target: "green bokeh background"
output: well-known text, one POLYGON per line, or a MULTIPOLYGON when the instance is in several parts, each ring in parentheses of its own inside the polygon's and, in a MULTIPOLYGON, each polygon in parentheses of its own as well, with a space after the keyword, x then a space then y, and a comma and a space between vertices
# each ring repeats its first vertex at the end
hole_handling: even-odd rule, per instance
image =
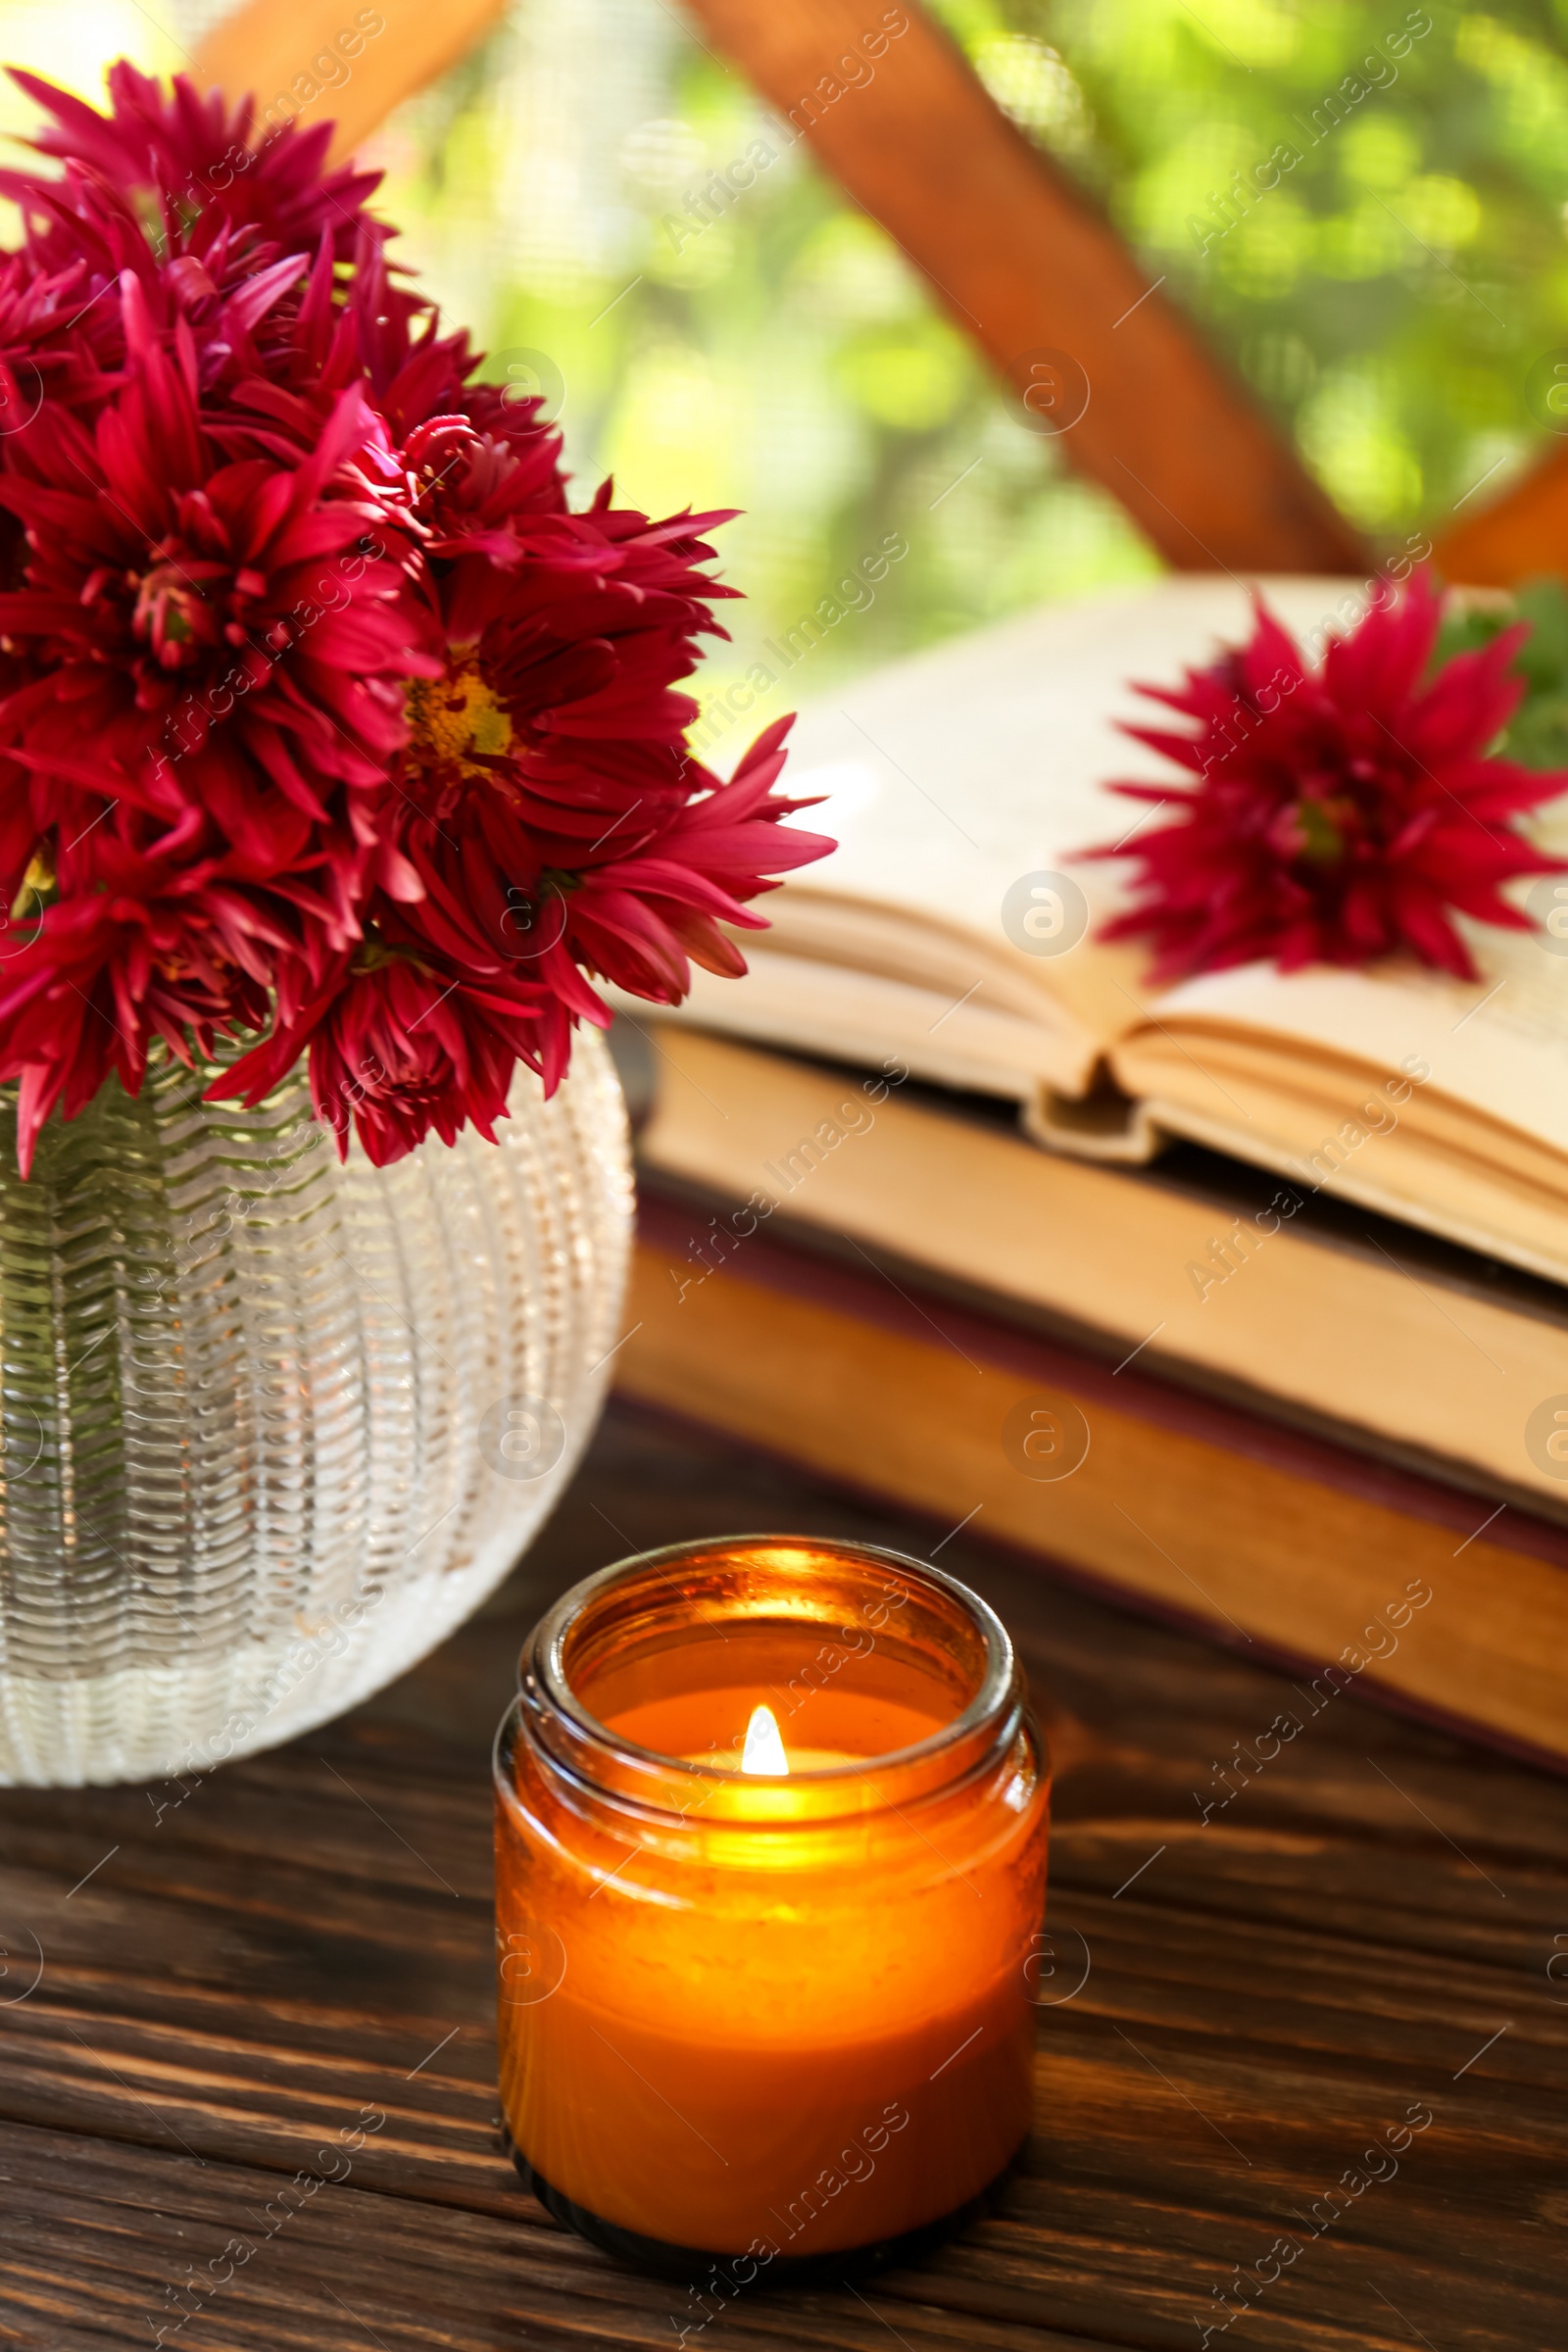
MULTIPOLYGON (((497 356, 495 372, 563 382, 562 424, 582 488, 612 467, 627 499, 660 513, 690 503, 745 509, 720 536, 726 574, 749 595, 702 680, 715 694, 826 597, 891 537, 908 549, 756 709, 759 722, 882 659, 1034 603, 1150 577, 1159 562, 1110 499, 1071 474, 1061 446, 1029 431, 894 243, 845 202, 733 72, 703 48, 663 0, 523 0, 475 56, 401 110, 372 143, 406 257, 497 356), (700 191, 758 143, 777 151, 735 199, 703 206, 700 191)), ((1482 12, 1317 0, 940 0, 940 14, 1001 104, 1078 177, 1254 389, 1335 500, 1380 543, 1433 529, 1494 495, 1548 442, 1542 389, 1559 347, 1568 361, 1568 0, 1482 12), (1227 225, 1220 199, 1284 142, 1301 159, 1227 225), (1350 74, 1364 90, 1331 126, 1324 105, 1350 74)), ((0 47, 90 93, 119 49, 149 66, 175 66, 219 10, 198 1, 0 3, 0 47)))

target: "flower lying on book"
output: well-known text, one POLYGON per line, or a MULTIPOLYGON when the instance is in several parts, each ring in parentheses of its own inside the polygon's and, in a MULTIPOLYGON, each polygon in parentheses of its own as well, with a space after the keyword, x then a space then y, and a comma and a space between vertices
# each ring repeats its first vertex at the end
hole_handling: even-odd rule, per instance
POLYGON ((1269 957, 1284 971, 1317 961, 1355 967, 1399 951, 1466 979, 1477 973, 1454 913, 1519 929, 1533 926, 1498 889, 1514 876, 1568 870, 1514 828, 1515 816, 1568 790, 1568 770, 1543 771, 1489 754, 1524 692, 1509 663, 1526 630, 1516 627, 1428 672, 1442 614, 1440 594, 1423 574, 1397 599, 1376 603, 1350 636, 1330 642, 1320 668, 1308 670, 1293 639, 1259 604, 1254 636, 1173 690, 1138 689, 1197 723, 1195 733, 1132 725, 1123 730, 1197 775, 1192 787, 1118 782, 1113 791, 1180 811, 1125 848, 1101 846, 1088 855, 1138 858, 1134 905, 1104 927, 1102 937, 1149 937, 1155 945, 1158 981, 1269 957))
POLYGON ((22 248, 0 265, 0 1078, 19 1081, 19 1156, 25 1170, 43 1118, 79 1111, 113 1070, 135 1093, 155 1040, 181 1057, 261 1037, 209 1090, 256 1102, 308 1052, 317 1112, 381 1162, 470 1122, 489 1137, 519 1060, 558 1085, 577 1021, 609 1022, 589 973, 662 1004, 681 998, 694 960, 726 974, 746 966, 719 923, 765 928, 746 904, 832 844, 780 821, 805 804, 774 793, 788 720, 762 734, 726 785, 684 749, 697 705, 679 690, 721 598, 704 534, 721 513, 651 520, 601 492, 584 511, 568 508, 559 436, 526 401, 472 379, 479 360, 383 258, 389 230, 363 212, 374 175, 323 170, 328 127, 252 139, 253 114, 176 80, 172 93, 119 64, 108 117, 27 75, 16 77, 55 120, 37 144, 64 172, 0 174, 24 218, 22 248))

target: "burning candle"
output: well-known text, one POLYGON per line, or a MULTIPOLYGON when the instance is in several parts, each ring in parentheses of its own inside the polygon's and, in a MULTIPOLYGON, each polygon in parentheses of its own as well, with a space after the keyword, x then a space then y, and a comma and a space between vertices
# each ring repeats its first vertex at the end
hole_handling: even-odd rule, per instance
POLYGON ((686 2277, 705 2260, 734 2286, 894 2250, 965 2210, 1005 2171, 1030 2124, 1033 2025, 1028 1969, 1042 1916, 1047 1826, 1046 1769, 1005 1631, 985 1604, 948 1575, 887 1551, 809 1539, 746 1538, 659 1551, 607 1570, 568 1592, 536 1629, 496 1748, 500 2063, 504 2112, 520 2172, 551 2210, 613 2251, 686 2277))

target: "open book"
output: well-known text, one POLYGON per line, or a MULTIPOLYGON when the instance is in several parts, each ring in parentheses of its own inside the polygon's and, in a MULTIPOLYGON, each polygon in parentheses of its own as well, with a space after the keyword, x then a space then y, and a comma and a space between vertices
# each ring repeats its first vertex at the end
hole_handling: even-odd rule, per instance
MULTIPOLYGON (((1096 922, 1115 901, 1119 867, 1074 861, 1074 852, 1135 832, 1140 806, 1104 790, 1109 780, 1181 781, 1180 771, 1116 731, 1114 720, 1151 714, 1132 685, 1169 683, 1252 626, 1247 589, 1228 579, 1184 577, 1137 593, 1040 611, 900 662, 807 710, 797 729, 788 786, 830 797, 801 821, 836 833, 840 850, 763 902, 773 929, 743 937, 750 976, 722 983, 699 971, 685 1018, 853 1064, 900 1057, 917 1077, 1018 1101, 1026 1130, 1041 1144, 1079 1154, 1139 1161, 1181 1135, 1278 1172, 1297 1193, 1326 1191, 1568 1283, 1568 939, 1464 926, 1483 978, 1464 984, 1400 961, 1354 973, 1316 968, 1288 977, 1258 963, 1150 992, 1142 948, 1097 943, 1096 922)), ((1309 648, 1343 606, 1345 582, 1278 578, 1260 584, 1271 609, 1309 648)))

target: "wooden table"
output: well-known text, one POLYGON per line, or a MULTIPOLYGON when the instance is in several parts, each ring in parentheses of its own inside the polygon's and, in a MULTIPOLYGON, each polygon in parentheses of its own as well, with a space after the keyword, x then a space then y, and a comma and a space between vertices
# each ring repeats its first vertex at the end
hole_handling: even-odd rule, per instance
MULTIPOLYGON (((853 2288, 744 2301, 685 2340, 707 2352, 733 2347, 1197 2347, 1240 2277, 1251 2277, 1231 2334, 1258 2346, 1544 2350, 1563 2343, 1568 2214, 1568 1788, 1340 1697, 1223 1811, 1199 1814, 1221 1761, 1290 1703, 1291 1685, 1252 1664, 1130 1620, 961 1537, 942 1556, 999 1606, 1024 1652, 1058 1765, 1051 1921, 1057 1973, 1042 1988, 1037 2130, 1002 2211, 926 2265, 853 2288), (1362 2161, 1403 2126, 1403 2152, 1362 2161)), ((486 1612, 403 1682, 342 1723, 184 1787, 3 1795, 0 2106, 0 2343, 70 2347, 172 2344, 193 2352, 309 2347, 674 2346, 694 2311, 678 2289, 629 2274, 553 2225, 522 2191, 498 2148, 492 2038, 488 1747, 532 1616, 567 1581, 635 1547, 749 1527, 841 1531, 918 1552, 932 1533, 619 1408, 532 1557, 486 1612)))

